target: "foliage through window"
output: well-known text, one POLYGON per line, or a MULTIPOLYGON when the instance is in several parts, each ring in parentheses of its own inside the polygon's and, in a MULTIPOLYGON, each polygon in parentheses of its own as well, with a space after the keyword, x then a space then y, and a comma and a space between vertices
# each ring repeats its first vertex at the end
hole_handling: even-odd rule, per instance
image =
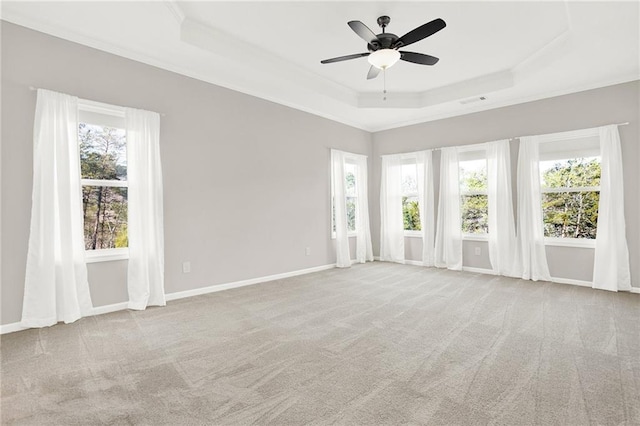
POLYGON ((468 234, 484 234, 488 233, 488 204, 487 181, 487 163, 485 158, 463 161, 459 161, 459 172, 461 203, 462 225, 462 232, 468 234))
POLYGON ((420 211, 418 199, 417 172, 417 166, 415 160, 403 164, 401 170, 402 178, 402 202, 404 229, 406 231, 421 231, 420 215, 420 211))
POLYGON ((84 228, 85 250, 92 250, 123 248, 128 247, 127 226, 128 209, 127 196, 127 153, 125 130, 106 126, 80 122, 79 127, 79 138, 84 228))
POLYGON ((543 216, 545 237, 596 239, 601 169, 599 156, 554 160, 540 161, 540 170, 543 216))

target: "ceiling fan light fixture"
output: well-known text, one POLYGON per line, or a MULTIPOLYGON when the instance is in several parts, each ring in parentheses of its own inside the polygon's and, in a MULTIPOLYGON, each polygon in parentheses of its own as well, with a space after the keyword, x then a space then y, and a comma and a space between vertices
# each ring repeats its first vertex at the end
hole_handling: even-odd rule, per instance
POLYGON ((400 59, 401 55, 397 50, 393 49, 381 49, 371 53, 368 57, 368 62, 375 67, 383 70, 391 67, 400 59))

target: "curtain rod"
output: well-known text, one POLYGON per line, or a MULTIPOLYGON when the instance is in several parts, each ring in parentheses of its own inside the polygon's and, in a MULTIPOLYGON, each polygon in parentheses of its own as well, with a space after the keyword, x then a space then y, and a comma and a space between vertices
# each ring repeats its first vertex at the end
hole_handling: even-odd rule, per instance
MULTIPOLYGON (((614 123, 613 125, 619 126, 623 126, 631 124, 628 122, 623 122, 621 123, 614 123)), ((525 136, 517 136, 519 137, 515 137, 509 138, 509 141, 515 140, 523 137, 525 136)), ((600 127, 599 125, 598 127, 600 127)), ((560 133, 562 133, 561 131, 560 133)))
MULTIPOLYGON (((455 146, 458 147, 465 147, 470 146, 479 145, 487 142, 480 142, 482 143, 478 143, 463 145, 455 146)), ((620 123, 616 123, 612 125, 621 126, 625 126, 630 124, 630 122, 622 122, 620 123)), ((517 137, 513 137, 507 139, 510 141, 514 141, 512 140, 520 139, 525 136, 519 136, 517 137)), ((444 147, 439 147, 437 148, 431 148, 428 150, 434 151, 438 151, 442 149, 444 147)))
MULTIPOLYGON (((37 88, 32 86, 28 86, 29 90, 33 91, 37 91, 39 89, 37 88)), ((165 117, 166 117, 166 114, 164 113, 158 113, 160 116, 165 117)), ((91 101, 94 102, 96 101, 91 101)))

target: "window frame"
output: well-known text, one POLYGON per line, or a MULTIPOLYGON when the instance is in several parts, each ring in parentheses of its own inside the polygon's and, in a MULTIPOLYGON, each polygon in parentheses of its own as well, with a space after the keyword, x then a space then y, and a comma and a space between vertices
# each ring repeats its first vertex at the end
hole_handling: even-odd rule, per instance
MULTIPOLYGON (((345 156, 345 163, 355 166, 356 175, 354 176, 356 180, 355 191, 356 192, 355 196, 348 196, 345 191, 345 204, 347 197, 356 199, 355 208, 357 209, 358 205, 357 201, 359 196, 358 191, 357 178, 357 174, 359 165, 357 164, 356 157, 345 156)), ((333 184, 331 184, 331 223, 330 227, 331 235, 331 239, 336 239, 337 237, 335 229, 335 220, 334 216, 335 208, 334 203, 335 197, 333 184)), ((349 238, 357 236, 357 228, 358 224, 356 220, 354 231, 347 229, 347 237, 349 238)), ((346 178, 346 172, 345 174, 345 180, 346 178)), ((357 218, 357 212, 356 215, 357 218)))
MULTIPOLYGON (((405 154, 400 157, 402 166, 407 165, 414 165, 416 170, 416 181, 418 176, 417 163, 417 155, 414 153, 408 153, 410 154, 405 154)), ((403 230, 404 237, 413 238, 422 238, 423 234, 422 230, 403 230)), ((402 193, 402 197, 414 197, 419 199, 418 190, 416 186, 416 193, 402 193)), ((421 207, 418 200, 418 208, 420 209, 421 207)))
MULTIPOLYGON (((124 129, 126 135, 125 108, 83 99, 78 99, 78 124, 83 123, 93 125, 97 125, 124 129)), ((85 249, 85 262, 90 263, 123 260, 129 260, 129 247, 124 248, 116 248, 89 250, 85 249)), ((128 181, 92 179, 86 179, 80 178, 80 189, 85 186, 122 187, 128 188, 128 181)), ((128 138, 127 141, 127 156, 128 154, 128 138)), ((78 139, 78 147, 80 142, 78 139)))
MULTIPOLYGON (((484 160, 485 164, 485 171, 488 176, 488 162, 486 144, 470 145, 458 148, 458 173, 460 173, 460 167, 463 162, 479 160, 484 160), (472 157, 468 159, 460 158, 466 156, 472 157)), ((462 230, 462 198, 466 196, 483 195, 489 198, 488 189, 488 180, 487 183, 487 189, 483 191, 479 191, 475 190, 471 191, 463 191, 461 187, 459 187, 460 204, 460 210, 461 228, 462 230)), ((460 231, 462 232, 462 239, 468 241, 489 241, 489 232, 479 233, 469 233, 460 231)))
MULTIPOLYGON (((539 156, 538 167, 540 167, 540 163, 550 161, 558 161, 582 158, 598 157, 601 164, 601 156, 598 129, 587 129, 573 132, 567 132, 556 134, 544 135, 538 143, 539 148, 548 143, 560 144, 587 138, 597 138, 597 142, 598 148, 592 147, 566 148, 555 153, 545 153, 539 156)), ((544 246, 574 247, 583 248, 595 248, 596 243, 596 239, 565 237, 548 237, 544 236, 544 246)), ((569 187, 564 187, 550 188, 542 186, 542 173, 540 173, 540 206, 542 209, 542 197, 547 193, 593 192, 600 192, 601 186, 569 187)), ((544 226, 544 213, 543 215, 543 228, 544 226)))

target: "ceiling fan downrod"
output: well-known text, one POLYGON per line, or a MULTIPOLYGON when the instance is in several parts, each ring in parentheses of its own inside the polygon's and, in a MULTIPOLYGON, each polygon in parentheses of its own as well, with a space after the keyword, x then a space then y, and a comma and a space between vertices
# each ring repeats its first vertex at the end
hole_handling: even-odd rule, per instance
POLYGON ((386 27, 390 22, 390 17, 385 15, 377 18, 377 21, 378 25, 382 28, 382 32, 384 35, 386 27))

